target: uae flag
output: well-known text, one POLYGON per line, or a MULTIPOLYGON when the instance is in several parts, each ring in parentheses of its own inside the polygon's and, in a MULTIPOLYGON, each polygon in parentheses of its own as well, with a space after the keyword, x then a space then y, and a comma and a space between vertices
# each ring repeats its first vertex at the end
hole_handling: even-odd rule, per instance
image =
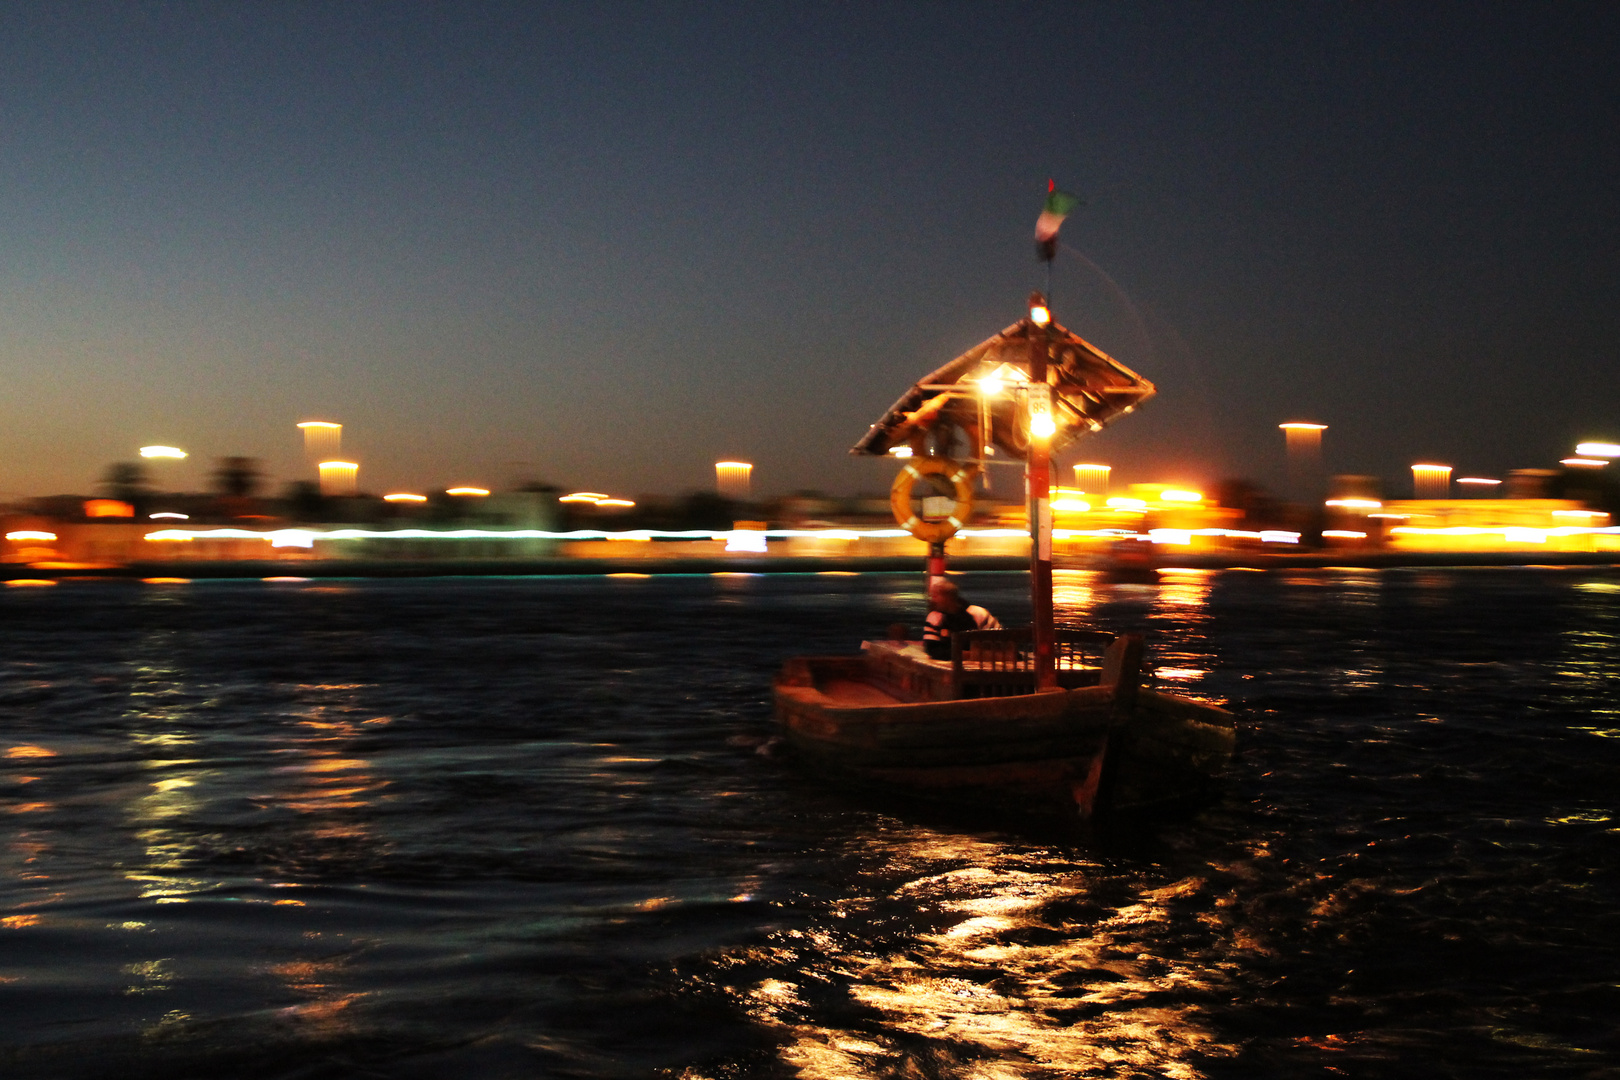
POLYGON ((1076 195, 1055 189, 1055 182, 1049 181, 1049 193, 1036 225, 1035 235, 1038 257, 1045 262, 1055 258, 1060 227, 1066 217, 1081 201, 1076 195))

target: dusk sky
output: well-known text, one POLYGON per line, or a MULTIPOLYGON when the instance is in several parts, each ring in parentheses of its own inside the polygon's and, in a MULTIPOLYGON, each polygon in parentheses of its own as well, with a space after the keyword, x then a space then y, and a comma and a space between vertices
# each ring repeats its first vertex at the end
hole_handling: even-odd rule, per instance
POLYGON ((545 4, 13 3, 0 15, 0 497, 92 491, 106 466, 153 442, 186 447, 192 460, 155 470, 162 487, 201 487, 216 456, 258 456, 278 487, 303 475, 296 421, 338 419, 367 491, 535 480, 626 495, 712 488, 717 458, 753 460, 757 492, 884 490, 894 469, 846 451, 913 380, 1017 319, 1044 278, 1031 237, 1049 176, 1087 202, 1065 224, 1052 297, 1057 319, 1160 385, 1159 397, 1063 458, 1111 462, 1119 480, 1283 480, 1282 420, 1325 422, 1329 470, 1383 475, 1388 495, 1409 495, 1409 464, 1438 459, 1467 475, 1553 465, 1581 439, 1620 441, 1620 8, 1597 4, 545 4))

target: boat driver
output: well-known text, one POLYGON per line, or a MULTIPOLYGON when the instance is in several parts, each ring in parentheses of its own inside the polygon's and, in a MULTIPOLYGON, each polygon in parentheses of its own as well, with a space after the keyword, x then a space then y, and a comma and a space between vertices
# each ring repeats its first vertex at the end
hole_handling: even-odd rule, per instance
POLYGON ((937 660, 950 660, 952 652, 950 637, 956 631, 1002 629, 999 621, 984 607, 967 604, 955 583, 943 577, 933 579, 929 588, 930 610, 926 617, 923 633, 924 647, 930 657, 937 660))

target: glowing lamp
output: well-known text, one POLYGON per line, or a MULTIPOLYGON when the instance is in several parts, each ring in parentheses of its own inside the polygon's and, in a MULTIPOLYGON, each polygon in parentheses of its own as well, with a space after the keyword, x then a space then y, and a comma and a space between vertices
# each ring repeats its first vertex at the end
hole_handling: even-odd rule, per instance
POLYGON ((913 449, 909 446, 897 446, 890 449, 889 453, 893 456, 900 459, 910 459, 913 455, 913 449))
POLYGON ((178 448, 169 446, 154 445, 140 448, 140 454, 143 458, 184 459, 188 456, 186 452, 178 448))
POLYGON ((1320 432, 1327 429, 1327 425, 1304 422, 1287 422, 1279 424, 1279 428, 1285 431, 1320 432))
POLYGON ((428 501, 426 496, 412 493, 392 493, 384 496, 384 501, 390 502, 409 503, 420 503, 428 501))
POLYGON ((1382 508, 1382 503, 1377 500, 1358 498, 1327 499, 1325 506, 1347 509, 1378 509, 1382 508))
POLYGON ((1609 464, 1608 460, 1597 458, 1572 457, 1561 459, 1560 464, 1570 467, 1587 468, 1600 468, 1609 464))
POLYGON ((978 380, 978 385, 982 393, 987 396, 995 396, 1003 390, 1004 384, 998 376, 992 375, 978 380))
POLYGON ((446 489, 446 494, 454 496, 485 497, 491 494, 489 490, 470 486, 463 486, 446 489))
POLYGON ((177 512, 155 512, 148 515, 150 520, 189 520, 189 515, 177 512))
POLYGON ((609 497, 605 494, 590 492, 576 492, 558 498, 559 503, 589 503, 594 505, 609 497))
POLYGON ((1042 381, 1028 385, 1029 430, 1032 437, 1048 439, 1055 433, 1055 425, 1052 414, 1050 386, 1042 381))
POLYGON ((1499 479, 1476 477, 1462 477, 1456 479, 1455 482, 1462 485, 1485 486, 1492 486, 1499 485, 1503 482, 1499 479))
POLYGON ((1029 318, 1038 327, 1044 328, 1051 322, 1051 314, 1045 298, 1040 292, 1033 292, 1029 298, 1029 318))
POLYGON ((21 530, 7 533, 4 538, 13 541, 24 541, 28 540, 43 541, 53 541, 57 540, 57 535, 51 532, 32 530, 21 530))
POLYGON ((1611 458, 1620 457, 1620 444, 1596 442, 1579 443, 1576 448, 1576 453, 1584 457, 1596 457, 1611 458))
POLYGON ((598 501, 596 505, 603 507, 623 508, 627 508, 635 506, 635 501, 619 498, 605 498, 598 501))

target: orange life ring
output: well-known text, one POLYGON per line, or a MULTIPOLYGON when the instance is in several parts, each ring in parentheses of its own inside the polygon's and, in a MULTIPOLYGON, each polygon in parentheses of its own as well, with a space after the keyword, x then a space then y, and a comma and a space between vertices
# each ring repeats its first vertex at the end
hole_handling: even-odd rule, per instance
POLYGON ((891 488, 891 509, 897 522, 915 537, 929 543, 937 543, 949 538, 971 518, 974 499, 972 482, 978 470, 973 466, 959 463, 951 459, 927 457, 909 460, 903 465, 891 488), (952 485, 955 506, 951 515, 939 521, 927 521, 914 514, 911 503, 913 483, 927 476, 943 477, 952 485))

